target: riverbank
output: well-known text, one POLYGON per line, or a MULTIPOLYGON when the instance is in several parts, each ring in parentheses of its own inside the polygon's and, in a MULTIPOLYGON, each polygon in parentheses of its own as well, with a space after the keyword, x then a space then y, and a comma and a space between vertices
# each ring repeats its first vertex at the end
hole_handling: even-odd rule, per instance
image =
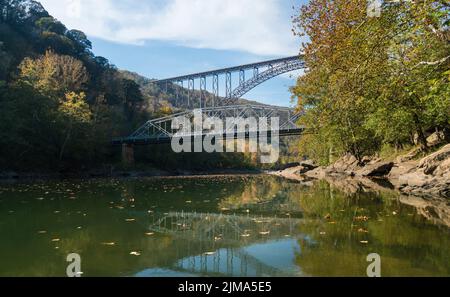
POLYGON ((334 183, 338 182, 353 188, 356 184, 361 184, 377 188, 383 185, 389 189, 394 189, 404 194, 420 196, 437 196, 450 198, 450 144, 438 148, 435 152, 417 160, 417 150, 413 151, 406 155, 398 157, 393 161, 367 157, 360 161, 351 155, 346 155, 333 164, 327 167, 314 166, 311 162, 304 162, 294 167, 288 168, 284 170, 270 173, 273 175, 281 176, 290 179, 294 179, 303 181, 306 179, 323 179, 334 183))
POLYGON ((85 179, 108 178, 128 178, 151 177, 170 178, 212 176, 243 175, 255 175, 264 173, 263 171, 255 169, 222 169, 203 171, 182 170, 172 171, 167 171, 158 169, 138 170, 108 170, 99 170, 82 172, 66 173, 27 172, 23 173, 15 172, 0 172, 0 181, 25 180, 41 180, 64 179, 85 179))

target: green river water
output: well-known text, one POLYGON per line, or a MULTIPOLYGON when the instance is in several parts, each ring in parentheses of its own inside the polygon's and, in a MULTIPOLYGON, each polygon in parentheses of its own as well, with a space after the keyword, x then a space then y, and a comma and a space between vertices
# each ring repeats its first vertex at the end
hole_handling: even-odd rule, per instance
MULTIPOLYGON (((393 191, 369 191, 361 189, 351 193, 342 191, 324 182, 301 183, 271 176, 211 176, 213 177, 113 179, 5 183, 0 184, 0 276, 66 276, 67 254, 78 253, 81 257, 82 276, 361 276, 366 276, 367 254, 378 253, 381 258, 382 276, 450 276, 450 228, 424 217, 415 207, 403 203, 400 195, 393 191)), ((449 203, 444 204, 444 211, 448 211, 449 203)))

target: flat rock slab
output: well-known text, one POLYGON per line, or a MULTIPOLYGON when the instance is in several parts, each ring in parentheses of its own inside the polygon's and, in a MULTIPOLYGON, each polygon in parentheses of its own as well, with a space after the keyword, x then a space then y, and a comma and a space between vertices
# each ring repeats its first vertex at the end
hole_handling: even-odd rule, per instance
POLYGON ((394 162, 378 162, 378 163, 366 165, 366 166, 356 172, 356 175, 360 176, 369 177, 384 176, 388 175, 394 166, 394 162))

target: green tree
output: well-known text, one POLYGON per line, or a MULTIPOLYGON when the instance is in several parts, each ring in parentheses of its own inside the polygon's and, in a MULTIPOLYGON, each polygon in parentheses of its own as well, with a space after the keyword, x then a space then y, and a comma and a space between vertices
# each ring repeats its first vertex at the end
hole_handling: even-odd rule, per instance
POLYGON ((67 29, 62 23, 52 17, 43 17, 36 21, 36 25, 41 32, 51 32, 55 33, 59 35, 63 35, 66 33, 67 29))
POLYGON ((437 129, 449 129, 448 73, 450 56, 448 33, 449 5, 441 1, 428 1, 391 3, 383 5, 383 12, 379 18, 368 18, 366 14, 367 0, 311 0, 308 4, 304 5, 295 21, 297 34, 309 36, 309 42, 304 45, 305 59, 308 69, 305 75, 299 78, 297 84, 292 90, 299 101, 299 108, 307 112, 302 121, 313 133, 308 142, 301 142, 303 154, 316 156, 321 161, 333 161, 329 156, 331 151, 338 155, 349 152, 360 158, 365 155, 376 153, 384 145, 400 146, 416 138, 423 149, 427 149, 425 137, 427 131, 437 129))

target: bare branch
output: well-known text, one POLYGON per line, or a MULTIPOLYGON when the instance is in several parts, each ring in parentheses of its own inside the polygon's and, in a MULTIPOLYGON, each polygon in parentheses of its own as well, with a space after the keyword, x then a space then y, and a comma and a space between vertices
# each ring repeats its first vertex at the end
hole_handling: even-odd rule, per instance
POLYGON ((443 59, 431 62, 426 61, 422 61, 415 66, 416 67, 418 67, 422 65, 433 66, 441 64, 447 61, 450 57, 450 56, 448 56, 444 58, 443 59))

